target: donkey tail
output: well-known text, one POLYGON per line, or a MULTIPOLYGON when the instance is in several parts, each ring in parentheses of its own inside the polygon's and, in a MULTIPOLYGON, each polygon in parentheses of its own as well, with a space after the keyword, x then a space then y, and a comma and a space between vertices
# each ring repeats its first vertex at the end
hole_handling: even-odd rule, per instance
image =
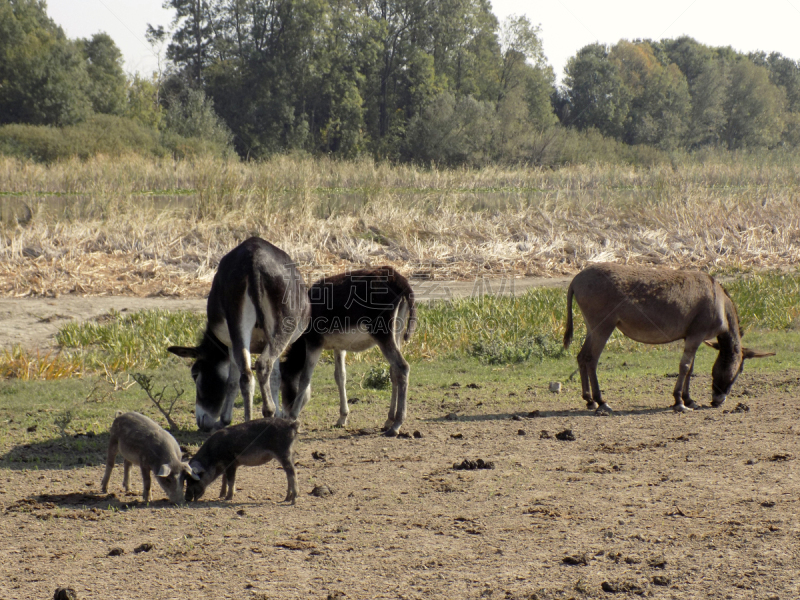
POLYGON ((417 309, 413 290, 409 284, 404 292, 404 297, 409 309, 409 313, 405 331, 403 338, 404 342, 408 342, 416 329, 417 323, 417 309))
POLYGON ((572 284, 570 284, 567 294, 567 317, 566 330, 564 334, 563 343, 565 349, 569 348, 573 337, 573 317, 572 304, 574 292, 573 291, 572 284))

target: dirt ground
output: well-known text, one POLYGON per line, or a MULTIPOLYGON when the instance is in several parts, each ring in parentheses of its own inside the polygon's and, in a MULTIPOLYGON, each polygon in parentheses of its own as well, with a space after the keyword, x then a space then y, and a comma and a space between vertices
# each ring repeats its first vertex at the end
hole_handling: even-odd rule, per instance
MULTIPOLYGON (((295 506, 282 504, 287 482, 282 470, 271 465, 239 469, 237 494, 232 502, 216 501, 216 483, 200 502, 181 507, 169 505, 159 487, 149 505, 121 490, 121 466, 114 470, 108 496, 99 494, 102 467, 37 470, 17 468, 0 470, 0 599, 51 598, 58 585, 74 588, 78 598, 152 599, 437 598, 602 598, 609 597, 793 599, 800 597, 800 499, 797 473, 800 372, 766 376, 751 374, 724 407, 677 415, 666 409, 674 379, 654 376, 636 384, 652 392, 652 401, 635 404, 618 400, 614 417, 597 417, 583 409, 574 388, 559 396, 519 389, 506 411, 484 411, 480 406, 500 392, 491 384, 462 381, 475 407, 449 419, 442 389, 442 410, 411 405, 405 432, 422 436, 386 439, 374 427, 334 428, 302 429, 298 447, 299 498, 295 506), (464 460, 492 462, 492 469, 457 470, 464 460), (311 495, 317 486, 326 486, 330 496, 311 495), (575 441, 557 439, 569 428, 575 441)), ((627 382, 607 382, 608 394, 622 399, 627 382)), ((696 389, 708 389, 709 377, 700 375, 696 389)), ((141 476, 133 472, 134 490, 141 490, 141 476)))
MULTIPOLYGON (((199 503, 171 506, 154 482, 154 501, 145 505, 138 494, 123 492, 121 464, 115 469, 107 496, 99 492, 103 467, 34 470, 21 462, 0 472, 0 599, 52 598, 57 586, 72 587, 80 599, 301 599, 439 598, 544 599, 635 597, 790 600, 800 598, 800 488, 796 463, 800 452, 800 371, 768 375, 745 373, 722 409, 704 409, 680 416, 668 411, 674 379, 658 375, 635 382, 637 400, 624 400, 630 381, 604 381, 604 390, 618 411, 613 417, 596 417, 584 408, 574 385, 561 395, 521 388, 497 410, 485 408, 509 391, 484 381, 459 381, 471 404, 452 418, 442 389, 413 390, 403 438, 385 439, 356 403, 349 430, 302 427, 298 447, 299 497, 295 506, 282 504, 287 482, 282 469, 272 465, 239 469, 237 494, 231 503, 216 500, 216 482, 199 503), (461 470, 453 467, 480 458, 494 468, 461 470), (557 439, 571 429, 574 441, 557 439), (330 491, 330 495, 312 495, 314 488, 330 491), (420 392, 430 397, 415 404, 420 392)), ((149 299, 64 297, 45 300, 0 300, 3 346, 9 331, 31 344, 46 346, 54 329, 66 318, 91 318, 112 308, 134 310, 150 306, 149 299)), ((158 306, 202 309, 204 302, 158 298, 158 306)), ((698 374, 694 389, 709 390, 709 374, 698 374)), ((141 491, 141 476, 133 469, 133 490, 141 491)), ((178 441, 195 444, 197 433, 187 434, 178 441)))

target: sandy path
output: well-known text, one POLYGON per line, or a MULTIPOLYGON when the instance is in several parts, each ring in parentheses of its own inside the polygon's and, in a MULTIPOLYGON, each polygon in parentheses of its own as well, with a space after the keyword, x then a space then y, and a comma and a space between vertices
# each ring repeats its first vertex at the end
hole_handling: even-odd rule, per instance
MULTIPOLYGON (((84 321, 94 319, 111 311, 128 312, 159 308, 171 310, 189 310, 201 312, 205 310, 206 300, 202 298, 179 299, 162 297, 139 297, 117 296, 93 297, 65 295, 57 298, 0 298, 0 348, 9 348, 16 345, 44 350, 55 346, 54 337, 60 327, 70 320, 84 321)), ((566 287, 572 277, 544 278, 531 278, 512 279, 487 279, 471 281, 412 281, 418 301, 464 297, 488 293, 509 295, 520 293, 531 287, 566 287)))

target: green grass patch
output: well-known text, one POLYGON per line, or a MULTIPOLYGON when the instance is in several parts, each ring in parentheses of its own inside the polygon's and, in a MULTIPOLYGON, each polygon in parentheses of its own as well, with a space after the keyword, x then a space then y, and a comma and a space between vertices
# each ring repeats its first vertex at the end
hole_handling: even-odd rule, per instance
MULTIPOLYGON (((566 296, 563 289, 535 288, 517 296, 487 296, 424 303, 419 306, 419 322, 417 331, 403 351, 407 359, 413 362, 446 358, 473 357, 488 365, 515 364, 574 355, 580 347, 580 341, 585 335, 585 327, 578 308, 574 306, 575 330, 573 346, 566 352, 561 347, 566 316, 566 296)), ((42 355, 17 348, 0 352, 0 376, 7 379, 53 379, 73 377, 92 372, 122 373, 127 371, 156 369, 176 361, 165 350, 170 345, 194 345, 205 326, 205 315, 186 311, 151 310, 128 314, 112 312, 99 321, 66 324, 55 337, 62 352, 42 355)), ((800 328, 800 275, 751 274, 726 285, 737 305, 744 331, 786 331, 800 328)), ((657 348, 636 343, 615 332, 607 348, 634 352, 654 352, 657 348)), ((382 356, 377 349, 348 357, 351 362, 382 363, 382 356)))
POLYGON ((61 328, 56 337, 58 344, 82 363, 87 370, 116 372, 134 369, 154 369, 164 364, 167 357, 166 348, 170 345, 194 345, 205 326, 206 320, 205 315, 186 311, 169 311, 157 309, 126 314, 113 311, 100 321, 80 323, 70 323, 61 328))

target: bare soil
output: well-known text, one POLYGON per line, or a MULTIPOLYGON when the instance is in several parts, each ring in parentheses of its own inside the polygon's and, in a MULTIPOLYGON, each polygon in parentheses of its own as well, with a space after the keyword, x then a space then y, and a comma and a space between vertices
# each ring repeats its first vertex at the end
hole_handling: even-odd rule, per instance
MULTIPOLYGON (((509 401, 509 411, 483 410, 481 404, 509 391, 481 381, 468 390, 475 407, 449 419, 446 410, 426 409, 412 402, 405 432, 422 437, 383 438, 375 427, 361 427, 358 403, 353 408, 354 429, 302 428, 297 462, 301 494, 295 506, 281 504, 287 486, 283 471, 274 465, 239 469, 234 501, 217 501, 214 486, 201 501, 182 507, 171 506, 158 486, 151 504, 121 490, 121 465, 116 466, 108 496, 99 494, 102 466, 60 470, 2 469, 0 477, 0 598, 8 599, 50 598, 59 585, 74 588, 78 598, 152 599, 185 598, 422 598, 610 598, 614 597, 792 599, 800 597, 800 488, 798 484, 800 372, 772 375, 749 374, 723 408, 677 415, 668 410, 673 379, 654 376, 637 382, 646 400, 625 400, 627 382, 605 383, 618 414, 599 418, 583 409, 574 385, 560 395, 520 388, 509 401), (480 459, 494 468, 453 468, 480 459)), ((708 389, 709 377, 700 374, 696 389, 708 389)), ((140 474, 133 472, 134 490, 141 490, 140 474)))
MULTIPOLYGON (((22 460, 37 449, 15 448, 16 463, 0 472, 0 599, 52 598, 57 587, 73 587, 78 598, 150 599, 197 598, 290 599, 449 598, 538 599, 653 597, 657 598, 800 599, 800 489, 797 466, 800 455, 800 372, 787 371, 776 374, 744 374, 723 409, 704 409, 678 416, 667 409, 674 379, 654 376, 634 382, 606 380, 603 388, 618 412, 612 417, 596 417, 584 408, 573 382, 561 395, 526 388, 511 392, 498 384, 464 381, 471 402, 454 418, 445 406, 444 390, 412 390, 405 438, 385 439, 356 403, 350 429, 302 427, 298 448, 299 498, 295 506, 282 504, 287 484, 282 469, 273 465, 239 469, 234 501, 217 501, 214 484, 201 501, 181 507, 171 505, 154 482, 152 503, 141 502, 141 475, 132 470, 133 493, 122 491, 122 465, 116 467, 107 496, 99 492, 103 466, 35 470, 22 460), (485 408, 510 393, 503 410, 485 408), (479 463, 493 468, 455 468, 479 463)), ((64 296, 54 299, 0 300, 2 341, 47 348, 57 327, 68 318, 89 319, 113 310, 137 310, 153 306, 203 310, 203 299, 89 298, 64 296)), ((196 432, 179 432, 180 443, 195 446, 201 441, 196 432)), ((709 375, 698 374, 695 390, 709 390, 709 375)))

